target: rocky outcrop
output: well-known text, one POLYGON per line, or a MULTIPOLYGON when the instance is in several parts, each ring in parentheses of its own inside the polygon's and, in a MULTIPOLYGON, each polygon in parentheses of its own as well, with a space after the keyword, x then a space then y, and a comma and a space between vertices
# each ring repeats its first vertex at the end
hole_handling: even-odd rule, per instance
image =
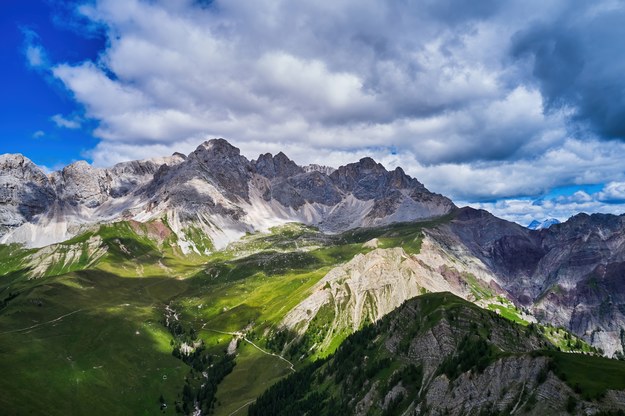
POLYGON ((51 181, 55 186, 58 199, 73 206, 81 205, 91 209, 99 206, 109 198, 109 179, 104 169, 100 169, 94 168, 85 161, 79 161, 66 166, 61 172, 56 172, 51 175, 51 181))
POLYGON ((109 193, 112 198, 117 198, 125 196, 152 180, 154 176, 161 166, 173 166, 178 164, 185 160, 186 156, 176 152, 173 156, 167 157, 118 163, 106 171, 109 178, 109 193))
POLYGON ((250 408, 250 414, 268 414, 273 409, 288 405, 293 414, 306 414, 312 411, 325 414, 345 414, 460 415, 499 414, 532 415, 581 415, 625 411, 625 395, 619 380, 622 369, 611 369, 609 359, 594 358, 594 365, 603 366, 606 378, 616 380, 598 383, 595 388, 586 378, 597 370, 587 363, 588 357, 560 353, 549 349, 547 340, 532 326, 524 327, 458 298, 450 293, 435 293, 410 299, 373 325, 363 327, 343 342, 333 355, 302 369, 305 379, 296 373, 276 388, 271 388, 250 408), (298 388, 285 388, 292 381, 298 388), (573 381, 571 377, 578 377, 579 382, 573 381))
POLYGON ((314 288, 311 295, 288 313, 283 322, 285 327, 304 333, 322 308, 330 308, 333 318, 326 329, 325 338, 319 347, 324 348, 333 340, 333 335, 342 332, 353 332, 362 326, 364 322, 375 322, 399 306, 406 300, 428 291, 453 291, 463 294, 464 290, 457 282, 447 282, 434 271, 422 266, 419 262, 408 255, 400 248, 392 249, 376 249, 369 253, 356 255, 352 260, 331 270, 314 288))
POLYGON ((261 155, 256 161, 252 161, 252 164, 258 173, 270 179, 277 177, 281 177, 286 178, 300 174, 305 172, 304 169, 291 160, 283 153, 279 152, 275 157, 268 153, 261 155))
POLYGON ((439 244, 429 236, 425 236, 419 254, 409 255, 400 247, 387 249, 377 248, 377 240, 368 241, 363 246, 374 250, 365 254, 358 254, 352 260, 331 270, 312 289, 310 295, 287 314, 282 323, 283 327, 303 335, 314 319, 326 319, 322 340, 315 348, 324 349, 333 341, 337 334, 353 332, 366 323, 377 321, 411 298, 427 292, 450 292, 468 300, 477 301, 474 290, 467 282, 467 276, 473 278, 473 284, 491 290, 495 294, 502 291, 493 283, 495 278, 480 261, 466 253, 455 253, 439 244))
POLYGON ((305 172, 314 172, 314 171, 322 173, 328 176, 332 174, 337 169, 335 168, 323 165, 314 164, 310 164, 302 167, 305 172))
POLYGON ((48 178, 36 165, 22 155, 0 155, 0 236, 5 233, 7 229, 18 227, 26 222, 31 221, 38 215, 43 213, 50 209, 56 198, 55 191, 48 178))
POLYGON ((58 275, 82 268, 87 268, 94 264, 107 253, 107 248, 100 236, 93 236, 85 241, 73 244, 54 244, 37 251, 28 259, 28 263, 25 269, 29 279, 35 279, 44 277, 50 275, 58 275))
POLYGON ((476 413, 482 411, 494 413, 505 413, 513 411, 517 414, 565 415, 570 413, 565 410, 568 397, 574 392, 553 374, 544 382, 538 383, 538 375, 547 368, 547 358, 534 358, 527 356, 503 358, 490 365, 481 373, 465 373, 459 376, 457 380, 451 381, 444 375, 437 376, 431 383, 424 398, 425 400, 416 407, 414 414, 418 415, 426 409, 428 414, 437 415, 458 415, 476 413), (530 409, 526 407, 532 395, 544 398, 535 402, 530 409))

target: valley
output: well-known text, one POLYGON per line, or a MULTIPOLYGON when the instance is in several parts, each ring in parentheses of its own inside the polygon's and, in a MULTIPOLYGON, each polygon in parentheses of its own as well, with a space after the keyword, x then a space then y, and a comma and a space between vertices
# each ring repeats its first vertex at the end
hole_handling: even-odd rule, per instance
MULTIPOLYGON (((192 361, 175 358, 200 350, 200 356, 221 360, 235 338, 235 367, 219 381, 212 403, 215 415, 244 414, 246 408, 267 388, 292 372, 290 362, 298 372, 316 359, 327 359, 352 332, 378 320, 411 297, 437 290, 452 290, 483 306, 502 311, 501 316, 527 325, 528 316, 483 280, 468 274, 451 273, 448 265, 435 274, 431 266, 417 261, 423 249, 424 230, 450 222, 453 216, 430 222, 401 224, 328 235, 310 227, 294 223, 249 236, 207 256, 186 256, 168 239, 147 238, 152 227, 116 222, 44 251, 54 259, 46 270, 39 266, 37 278, 32 273, 33 249, 4 248, 12 253, 3 264, 2 294, 13 294, 5 300, 0 315, 3 331, 0 335, 4 381, 2 402, 9 408, 41 410, 39 403, 55 404, 45 411, 51 414, 81 413, 86 410, 77 406, 74 395, 95 396, 88 406, 119 414, 151 414, 160 409, 159 396, 167 406, 161 412, 172 415, 183 408, 183 389, 186 384, 198 386, 197 371, 191 371, 192 361), (333 286, 334 312, 318 304, 318 310, 304 308, 328 283, 333 286), (386 301, 378 295, 402 283, 414 285, 414 292, 393 293, 386 301), (19 385, 19 391, 45 391, 41 403, 13 393, 19 385), (370 277, 358 283, 360 294, 344 281, 356 274, 370 277), (344 267, 373 256, 363 271, 344 267), (392 280, 375 279, 375 268, 387 267, 394 262, 401 268, 381 269, 382 275, 392 280), (306 317, 304 326, 291 318, 302 309, 306 317), (58 252, 81 252, 69 262, 58 252), (366 307, 354 309, 349 299, 368 303, 366 307), (91 251, 102 254, 94 263, 91 251), (96 240, 101 247, 84 243, 96 240), (166 319, 176 323, 173 330, 166 319), (128 398, 140 391, 133 400, 128 398)), ((580 339, 577 350, 595 351, 580 339)))

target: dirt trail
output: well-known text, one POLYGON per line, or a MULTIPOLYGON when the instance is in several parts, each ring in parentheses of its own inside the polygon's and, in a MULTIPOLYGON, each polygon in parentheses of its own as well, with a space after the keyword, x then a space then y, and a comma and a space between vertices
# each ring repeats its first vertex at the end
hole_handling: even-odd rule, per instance
POLYGON ((251 404, 255 402, 255 400, 252 400, 244 404, 229 414, 228 416, 232 416, 236 414, 238 412, 251 404))
POLYGON ((252 341, 246 338, 245 333, 240 331, 234 332, 229 332, 223 331, 207 328, 203 324, 202 329, 209 331, 229 335, 235 336, 239 337, 250 344, 263 353, 267 355, 273 356, 286 362, 289 366, 289 371, 295 372, 293 363, 288 360, 282 356, 277 354, 272 353, 265 350, 260 347, 252 341))
POLYGON ((37 328, 38 327, 59 321, 66 317, 85 310, 89 308, 82 308, 84 309, 79 309, 68 313, 56 318, 49 321, 44 322, 40 323, 27 327, 8 331, 0 332, 0 335, 8 334, 12 333, 21 332, 37 328))
POLYGON ((1 332, 0 331, 0 335, 27 331, 30 330, 59 321, 67 317, 77 313, 85 311, 98 309, 103 307, 118 306, 122 306, 127 307, 132 305, 126 303, 124 304, 105 304, 97 306, 87 308, 83 308, 72 311, 66 314, 60 316, 51 320, 32 325, 32 326, 1 332))

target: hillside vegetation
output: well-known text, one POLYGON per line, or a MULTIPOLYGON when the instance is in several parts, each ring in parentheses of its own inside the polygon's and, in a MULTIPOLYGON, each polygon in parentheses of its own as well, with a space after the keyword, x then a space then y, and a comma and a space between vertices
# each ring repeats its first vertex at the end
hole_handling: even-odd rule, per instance
MULTIPOLYGON (((444 274, 475 300, 508 308, 499 317, 452 296, 431 294, 405 322, 397 319, 403 311, 369 326, 379 318, 373 311, 360 317, 358 326, 340 324, 352 309, 327 310, 312 316, 304 331, 285 326, 285 316, 313 294, 318 283, 333 270, 377 250, 402 249, 401 257, 429 270, 414 257, 420 253, 424 229, 447 223, 452 216, 433 221, 398 224, 329 235, 311 227, 293 223, 274 228, 268 233, 251 234, 217 252, 184 254, 166 219, 144 223, 129 221, 100 226, 63 243, 37 249, 25 249, 16 245, 0 246, 0 374, 0 406, 10 414, 117 414, 140 415, 190 413, 197 410, 218 415, 242 414, 265 390, 287 376, 314 380, 296 402, 334 403, 330 411, 342 411, 363 400, 359 392, 370 393, 368 401, 387 400, 386 409, 405 409, 431 402, 420 387, 443 377, 462 378, 468 371, 487 370, 496 361, 550 345, 539 325, 522 327, 504 319, 522 319, 520 310, 502 300, 484 281, 465 273, 431 270, 435 277, 444 274), (442 322, 452 322, 453 335, 446 347, 447 355, 424 361, 415 359, 422 351, 413 341, 418 335, 440 327, 442 322), (480 352, 483 361, 474 362, 462 355, 452 358, 454 351, 480 352), (333 400, 349 379, 348 402, 333 400), (362 338, 376 339, 375 343, 351 350, 362 338), (367 362, 360 373, 351 373, 355 362, 367 362), (394 389, 401 379, 406 387, 394 389), (478 336, 469 335, 476 327, 478 336)), ((605 398, 606 386, 586 385, 579 374, 567 370, 574 367, 553 351, 531 362, 555 362, 552 373, 563 375, 583 392, 571 394, 575 397, 605 398)), ((209 244, 198 233, 195 245, 209 244)), ((401 307, 406 312, 414 302, 401 307)))
POLYGON ((326 415, 349 414, 392 415, 412 414, 421 415, 579 414, 590 412, 610 412, 625 409, 621 394, 614 391, 625 388, 625 363, 607 359, 559 352, 533 327, 521 326, 493 313, 481 309, 449 293, 425 294, 408 301, 375 324, 366 326, 348 337, 332 356, 313 362, 270 388, 250 408, 250 415, 281 415, 304 414, 326 415))

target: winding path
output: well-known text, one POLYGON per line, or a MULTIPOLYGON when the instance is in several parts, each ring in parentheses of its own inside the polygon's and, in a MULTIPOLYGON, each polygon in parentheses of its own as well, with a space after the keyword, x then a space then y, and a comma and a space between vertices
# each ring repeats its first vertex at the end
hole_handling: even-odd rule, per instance
POLYGON ((272 353, 265 350, 260 347, 252 341, 246 338, 245 333, 240 331, 234 332, 227 332, 205 327, 206 324, 202 325, 202 329, 213 332, 240 337, 247 342, 263 353, 267 355, 273 356, 282 360, 286 362, 289 366, 289 371, 295 372, 293 363, 288 360, 282 356, 277 354, 272 353))

